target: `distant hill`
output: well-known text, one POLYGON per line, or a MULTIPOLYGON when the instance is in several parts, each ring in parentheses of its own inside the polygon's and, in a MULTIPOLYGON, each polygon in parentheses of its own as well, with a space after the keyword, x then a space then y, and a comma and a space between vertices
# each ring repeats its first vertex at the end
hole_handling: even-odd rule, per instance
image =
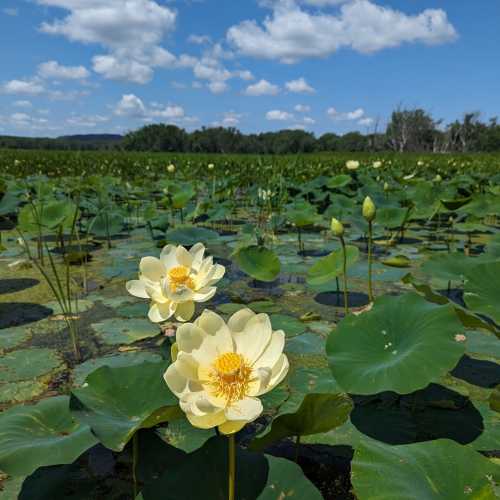
POLYGON ((123 138, 123 136, 115 134, 82 134, 76 135, 61 136, 56 138, 35 138, 11 136, 0 136, 0 148, 13 149, 74 150, 107 150, 120 149, 123 138))

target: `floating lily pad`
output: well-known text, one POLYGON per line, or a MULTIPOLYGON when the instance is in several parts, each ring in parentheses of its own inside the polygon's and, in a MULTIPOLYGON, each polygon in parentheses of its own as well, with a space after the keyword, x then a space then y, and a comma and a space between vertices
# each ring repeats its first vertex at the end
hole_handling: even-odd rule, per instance
POLYGON ((451 305, 439 306, 428 302, 414 292, 398 297, 387 296, 377 299, 372 310, 359 316, 347 316, 330 335, 327 344, 327 352, 332 373, 346 392, 357 394, 374 394, 384 391, 393 391, 403 395, 423 388, 452 369, 464 353, 464 346, 455 340, 455 335, 464 330, 451 305))
POLYGON ((242 304, 230 303, 224 303, 226 304, 221 304, 217 306, 217 308, 220 312, 224 314, 231 315, 235 313, 241 309, 245 307, 246 306, 242 304))
MULTIPOLYGON (((71 302, 71 310, 73 314, 77 313, 79 314, 85 312, 89 310, 93 307, 94 303, 89 300, 82 299, 77 301, 73 300, 71 302)), ((52 301, 44 305, 52 310, 54 315, 58 315, 63 314, 60 304, 56 301, 52 301)))
MULTIPOLYGON (((321 285, 329 282, 342 275, 343 275, 343 251, 340 249, 334 251, 327 256, 318 260, 308 271, 307 281, 311 285, 321 285)), ((346 245, 347 268, 351 267, 359 258, 359 250, 357 247, 350 245, 346 245)))
POLYGON ((191 246, 199 242, 207 244, 219 238, 219 234, 217 232, 204 228, 192 226, 183 226, 167 231, 166 235, 166 239, 169 243, 173 243, 187 246, 191 246))
POLYGON ((148 316, 149 306, 147 302, 137 302, 139 303, 125 305, 116 309, 116 312, 121 316, 129 318, 144 318, 148 316))
POLYGON ((135 352, 129 352, 98 358, 90 359, 75 367, 73 372, 74 386, 81 386, 84 382, 86 377, 91 373, 102 366, 117 367, 132 366, 146 362, 159 362, 163 359, 159 354, 143 351, 139 351, 135 352))
POLYGON ((406 268, 411 267, 411 261, 407 256, 403 255, 398 255, 391 257, 382 261, 382 265, 383 264, 390 267, 401 268, 406 268))
POLYGON ((5 350, 11 349, 25 342, 31 338, 31 332, 24 327, 13 327, 15 328, 0 329, 0 350, 4 349, 5 350))
POLYGON ((257 313, 276 313, 282 310, 280 305, 274 302, 270 301, 263 300, 265 301, 257 301, 249 303, 247 307, 253 311, 257 313))
POLYGON ((263 247, 255 246, 251 246, 242 249, 236 254, 235 259, 241 270, 253 278, 265 282, 272 282, 279 276, 281 266, 279 258, 273 251, 263 247))
POLYGON ((492 476, 499 471, 489 460, 471 449, 448 440, 439 440, 423 443, 395 446, 391 446, 372 440, 366 440, 357 447, 352 464, 352 481, 355 493, 360 500, 382 499, 389 500, 445 500, 476 499, 495 500, 492 476))
POLYGON ((180 414, 177 398, 169 391, 163 379, 163 375, 167 367, 166 363, 145 363, 138 365, 115 368, 107 366, 102 366, 88 376, 85 384, 82 388, 74 389, 71 396, 70 408, 75 418, 84 424, 88 425, 101 442, 107 447, 116 451, 121 451, 136 431, 142 428, 149 428, 161 423, 177 418, 180 414))
POLYGON ((38 467, 51 465, 71 463, 90 447, 97 443, 97 439, 92 435, 89 428, 73 420, 69 411, 69 397, 61 396, 44 400, 33 406, 16 406, 0 414, 0 470, 12 475, 28 475, 35 471, 38 467))
POLYGON ((320 355, 325 353, 325 339, 319 335, 311 333, 306 333, 294 337, 286 342, 285 351, 289 353, 307 355, 320 355))
POLYGON ((473 267, 467 275, 467 280, 465 288, 464 297, 465 302, 470 309, 483 314, 493 319, 496 323, 500 323, 500 262, 483 263, 473 267))
POLYGON ((299 320, 291 316, 280 314, 274 314, 270 317, 273 329, 274 330, 283 330, 287 337, 293 337, 301 334, 306 331, 306 326, 299 320))
POLYGON ((130 319, 112 318, 101 322, 92 324, 91 327, 105 344, 113 345, 122 344, 131 344, 138 341, 154 337, 160 334, 159 328, 146 319, 130 319))

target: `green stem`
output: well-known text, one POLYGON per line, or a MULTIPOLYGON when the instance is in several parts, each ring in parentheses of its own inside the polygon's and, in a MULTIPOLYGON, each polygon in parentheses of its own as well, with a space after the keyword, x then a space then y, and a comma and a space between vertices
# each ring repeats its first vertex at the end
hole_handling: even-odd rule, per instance
POLYGON ((374 298, 372 282, 372 258, 373 236, 373 230, 372 223, 370 220, 368 227, 368 290, 370 303, 374 301, 374 298))
POLYGON ((228 435, 229 443, 229 457, 228 480, 228 500, 235 500, 235 487, 236 465, 236 449, 235 438, 234 434, 228 435))
POLYGON ((343 257, 343 270, 344 292, 344 308, 346 316, 349 312, 348 303, 348 298, 347 275, 347 260, 346 247, 345 242, 343 236, 341 236, 340 239, 342 247, 343 257))
POLYGON ((138 492, 137 469, 138 462, 139 446, 139 439, 138 432, 136 432, 133 437, 133 454, 132 471, 133 483, 134 499, 138 496, 139 490, 138 492))
POLYGON ((295 463, 298 463, 300 448, 300 442, 301 438, 300 435, 298 435, 296 436, 295 449, 295 463))

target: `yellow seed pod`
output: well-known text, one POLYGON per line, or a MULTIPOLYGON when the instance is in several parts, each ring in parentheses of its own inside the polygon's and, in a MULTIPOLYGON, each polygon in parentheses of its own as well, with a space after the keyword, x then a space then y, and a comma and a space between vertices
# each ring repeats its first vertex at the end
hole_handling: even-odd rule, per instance
POLYGON ((371 222, 375 219, 376 213, 376 207, 372 200, 368 195, 364 200, 362 210, 363 217, 369 222, 371 222))
POLYGON ((333 234, 338 237, 342 237, 344 234, 344 227, 342 223, 336 219, 332 217, 331 224, 331 229, 333 234))

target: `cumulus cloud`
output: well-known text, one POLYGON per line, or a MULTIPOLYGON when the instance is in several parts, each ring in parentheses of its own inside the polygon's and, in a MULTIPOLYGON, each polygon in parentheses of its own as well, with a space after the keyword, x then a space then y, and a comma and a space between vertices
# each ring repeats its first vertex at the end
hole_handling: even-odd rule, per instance
POLYGON ((75 115, 66 119, 66 124, 76 127, 93 128, 100 124, 108 122, 109 118, 105 116, 99 115, 83 116, 85 115, 75 115))
POLYGON ((120 116, 124 116, 138 118, 146 116, 146 109, 142 100, 133 94, 127 94, 122 96, 114 111, 116 115, 120 116))
POLYGON ((26 100, 18 100, 13 102, 13 106, 17 107, 26 108, 30 108, 32 107, 32 103, 30 101, 26 100))
POLYGON ((37 0, 39 4, 61 8, 70 12, 65 16, 49 23, 43 22, 40 28, 42 32, 53 35, 61 35, 72 41, 97 44, 108 50, 108 54, 99 55, 93 58, 94 71, 109 79, 128 80, 138 83, 145 83, 151 79, 154 67, 163 67, 173 63, 176 58, 160 45, 163 37, 174 29, 176 20, 176 13, 171 9, 152 0, 37 0))
POLYGON ((327 114, 333 119, 340 121, 351 121, 358 120, 362 119, 365 115, 365 111, 361 108, 359 108, 353 111, 345 112, 339 112, 336 108, 332 107, 327 110, 327 114))
POLYGON ((139 119, 146 121, 161 121, 174 122, 179 120, 189 122, 196 120, 196 118, 185 116, 185 111, 183 107, 176 105, 163 105, 159 103, 152 103, 148 108, 140 98, 133 94, 125 94, 115 107, 114 114, 118 116, 139 119))
POLYGON ((294 118, 293 114, 290 113, 285 111, 279 110, 272 110, 266 113, 266 119, 270 121, 288 121, 293 119, 294 118))
POLYGON ((47 119, 43 118, 34 117, 25 113, 14 113, 7 118, 8 123, 16 128, 25 129, 39 130, 45 128, 48 121, 47 119))
POLYGON ((41 82, 37 79, 25 80, 19 80, 15 79, 7 82, 3 84, 1 88, 2 92, 7 94, 30 95, 34 96, 43 93, 45 89, 41 82))
POLYGON ((374 119, 370 117, 367 117, 360 119, 358 123, 360 125, 369 127, 369 126, 373 125, 374 121, 374 119))
MULTIPOLYGON (((408 15, 401 11, 388 7, 378 5, 369 0, 357 0, 343 4, 337 14, 330 14, 323 12, 311 13, 292 0, 278 0, 269 5, 273 10, 272 15, 265 18, 261 26, 256 20, 246 20, 230 28, 227 33, 227 39, 238 50, 245 55, 268 59, 277 59, 285 63, 293 63, 305 58, 329 56, 341 48, 347 47, 362 53, 370 53, 407 43, 423 43, 431 45, 453 41, 458 35, 443 9, 427 9, 416 15, 408 15)), ((319 1, 312 3, 318 6, 332 3, 319 1)))
POLYGON ((212 126, 217 127, 235 127, 239 125, 244 114, 240 114, 233 111, 229 111, 224 113, 221 121, 212 122, 212 126))
POLYGON ((278 86, 270 83, 266 80, 262 79, 260 81, 254 84, 248 86, 244 92, 246 95, 251 96, 274 95, 277 95, 280 90, 278 86))
POLYGON ((188 42, 194 44, 199 45, 203 45, 211 43, 211 37, 207 35, 201 35, 191 34, 188 38, 188 42))
POLYGON ((294 93, 314 93, 315 89, 309 85, 305 79, 302 76, 301 78, 287 82, 285 85, 287 90, 294 93))
POLYGON ((311 107, 307 105, 297 104, 294 108, 295 111, 299 113, 307 113, 311 111, 311 107))
POLYGON ((65 66, 61 65, 56 61, 53 60, 43 63, 38 66, 38 73, 40 77, 45 78, 80 80, 86 79, 90 76, 90 72, 83 66, 65 66))

